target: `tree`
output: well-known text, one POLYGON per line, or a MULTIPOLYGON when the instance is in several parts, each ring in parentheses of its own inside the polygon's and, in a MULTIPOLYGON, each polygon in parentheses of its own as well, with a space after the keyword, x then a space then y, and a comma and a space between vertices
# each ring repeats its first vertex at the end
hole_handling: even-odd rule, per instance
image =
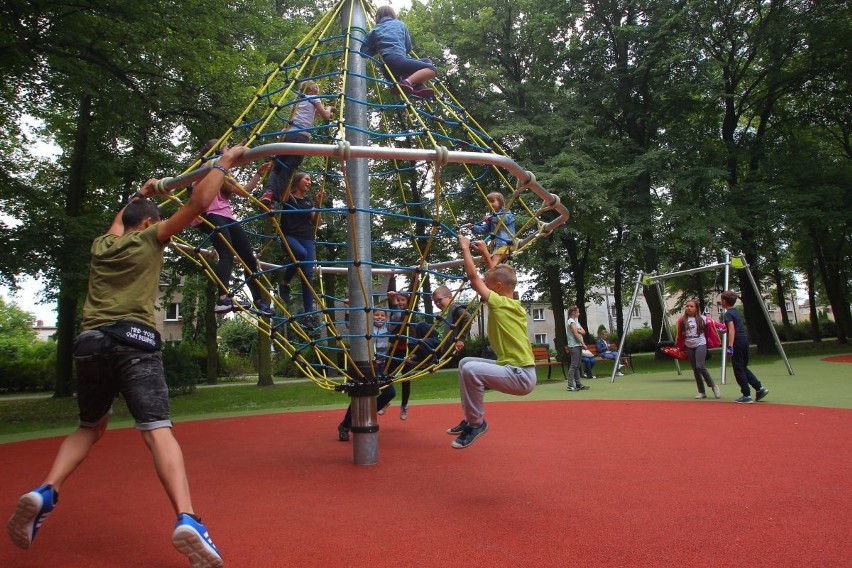
POLYGON ((88 248, 93 238, 108 225, 123 196, 130 195, 144 178, 176 172, 187 148, 203 136, 224 131, 245 97, 244 85, 252 78, 261 77, 265 56, 259 48, 286 28, 283 20, 265 18, 272 4, 259 0, 232 5, 206 1, 178 3, 151 0, 139 2, 118 1, 82 2, 71 7, 62 2, 32 3, 14 0, 4 4, 0 70, 4 79, 1 104, 15 123, 28 115, 43 120, 43 131, 62 151, 57 162, 39 162, 33 171, 17 170, 5 163, 0 168, 2 211, 14 213, 21 225, 2 231, 9 239, 11 253, 0 261, 0 275, 10 281, 19 272, 43 276, 58 301, 58 337, 57 396, 72 394, 71 349, 87 276, 88 248))

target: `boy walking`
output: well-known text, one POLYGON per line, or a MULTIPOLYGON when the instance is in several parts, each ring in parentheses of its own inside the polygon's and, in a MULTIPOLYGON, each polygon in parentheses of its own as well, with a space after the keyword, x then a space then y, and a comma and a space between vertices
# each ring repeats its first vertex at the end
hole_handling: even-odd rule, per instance
POLYGON ((769 392, 761 383, 748 367, 749 355, 749 341, 742 315, 734 307, 738 295, 734 292, 729 290, 721 293, 721 303, 725 311, 723 320, 727 327, 727 353, 731 358, 732 367, 737 382, 741 389, 742 396, 734 401, 737 403, 751 403, 762 400, 769 392), (756 398, 752 398, 750 388, 754 388, 756 398))
POLYGON ((76 341, 74 351, 78 380, 79 427, 64 440, 42 485, 20 497, 6 528, 13 543, 24 550, 28 548, 48 515, 56 506, 63 483, 87 457, 90 450, 105 433, 115 395, 121 393, 152 456, 157 474, 177 516, 172 536, 172 544, 189 558, 192 568, 223 567, 222 558, 201 521, 194 512, 181 448, 173 435, 161 351, 161 340, 155 328, 154 315, 164 248, 171 238, 206 210, 222 186, 231 166, 236 165, 245 151, 245 146, 230 148, 225 147, 219 160, 196 186, 189 200, 168 219, 161 220, 158 207, 148 199, 157 192, 157 180, 149 179, 116 216, 107 232, 93 241, 88 292, 84 306, 80 334, 76 341))
POLYGON ((526 313, 520 302, 513 297, 517 279, 514 269, 506 265, 493 266, 487 246, 483 241, 476 241, 475 247, 489 266, 483 277, 478 274, 470 249, 470 239, 460 235, 459 241, 464 261, 464 268, 473 289, 487 306, 489 313, 486 334, 497 356, 497 361, 473 357, 464 357, 458 365, 460 395, 464 418, 458 425, 447 430, 449 434, 458 436, 452 443, 452 447, 460 449, 467 447, 487 431, 488 425, 484 418, 484 392, 486 388, 512 395, 526 395, 532 391, 536 383, 536 376, 532 349, 527 334, 526 313))

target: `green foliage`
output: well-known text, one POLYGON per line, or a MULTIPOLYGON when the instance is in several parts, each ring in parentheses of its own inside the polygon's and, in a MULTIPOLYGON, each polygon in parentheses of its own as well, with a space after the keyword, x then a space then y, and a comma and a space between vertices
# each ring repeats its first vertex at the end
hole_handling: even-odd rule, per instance
POLYGON ((20 309, 14 304, 8 304, 0 296, 0 392, 13 392, 25 390, 44 390, 53 388, 56 353, 56 344, 52 341, 45 342, 39 341, 33 327, 35 320, 33 315, 20 309))
MULTIPOLYGON (((35 317, 31 314, 20 309, 14 304, 7 304, 4 299, 0 296, 0 342, 11 341, 19 341, 28 343, 36 339, 37 335, 33 327, 35 323, 35 317)), ((2 343, 0 343, 0 349, 2 349, 2 343)))
POLYGON ((175 345, 164 345, 162 355, 166 381, 169 388, 170 396, 190 394, 195 391, 196 386, 203 376, 199 365, 193 355, 197 355, 197 349, 187 342, 175 345))
MULTIPOLYGON (((788 328, 780 324, 774 324, 777 335, 782 342, 801 341, 814 339, 812 335, 811 323, 807 321, 793 324, 788 328)), ((820 319, 820 329, 821 339, 837 338, 837 327, 835 322, 827 319, 820 319)))
POLYGON ((233 379, 247 375, 256 374, 257 370, 255 362, 251 357, 232 353, 225 356, 220 368, 220 374, 227 379, 233 379))
POLYGON ((631 354, 645 352, 652 352, 656 351, 657 341, 653 331, 649 326, 629 331, 625 341, 624 351, 631 354))
POLYGON ((14 346, 8 343, 0 347, 0 392, 41 391, 54 389, 56 356, 56 344, 52 341, 45 342, 34 340, 30 342, 22 342, 14 346))
POLYGON ((218 330, 218 336, 220 339, 220 350, 228 354, 235 354, 240 356, 247 357, 256 351, 257 345, 257 328, 241 318, 228 318, 223 321, 218 330))

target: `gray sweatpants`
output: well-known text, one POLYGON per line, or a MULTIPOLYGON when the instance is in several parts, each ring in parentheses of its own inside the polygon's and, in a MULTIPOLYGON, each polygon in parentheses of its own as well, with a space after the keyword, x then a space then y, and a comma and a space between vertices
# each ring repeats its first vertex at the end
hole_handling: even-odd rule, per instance
POLYGON ((485 387, 503 393, 515 395, 525 395, 530 393, 536 385, 536 374, 534 366, 524 367, 517 367, 509 365, 499 365, 494 360, 474 357, 466 357, 459 362, 458 367, 461 403, 465 418, 469 425, 478 426, 483 422, 484 410, 484 397, 485 387))

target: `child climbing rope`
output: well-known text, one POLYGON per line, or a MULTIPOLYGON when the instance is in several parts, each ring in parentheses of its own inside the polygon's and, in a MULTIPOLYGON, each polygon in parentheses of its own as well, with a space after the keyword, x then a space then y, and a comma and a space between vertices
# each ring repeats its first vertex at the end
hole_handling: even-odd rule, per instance
POLYGON ((486 196, 491 209, 484 217, 482 222, 474 224, 468 224, 463 226, 472 230, 475 235, 487 235, 491 251, 491 258, 494 265, 498 264, 503 258, 509 254, 512 243, 513 245, 516 230, 514 216, 506 207, 503 195, 498 192, 492 192, 486 196))
POLYGON ((393 76, 392 79, 405 94, 425 98, 434 97, 434 90, 423 85, 437 76, 437 69, 428 58, 414 59, 406 55, 413 49, 411 37, 405 24, 397 19, 396 13, 391 6, 380 6, 376 12, 376 25, 367 36, 362 52, 370 56, 380 54, 385 64, 393 76))
MULTIPOLYGON (((311 143, 311 134, 309 129, 313 128, 317 112, 324 120, 329 121, 338 110, 333 106, 326 107, 318 97, 319 89, 317 83, 311 80, 301 82, 301 89, 298 94, 291 122, 292 126, 285 135, 284 143, 311 143)), ((280 202, 292 176, 304 160, 304 155, 298 154, 290 154, 274 159, 274 165, 264 185, 264 192, 260 201, 269 208, 273 202, 280 202)))

